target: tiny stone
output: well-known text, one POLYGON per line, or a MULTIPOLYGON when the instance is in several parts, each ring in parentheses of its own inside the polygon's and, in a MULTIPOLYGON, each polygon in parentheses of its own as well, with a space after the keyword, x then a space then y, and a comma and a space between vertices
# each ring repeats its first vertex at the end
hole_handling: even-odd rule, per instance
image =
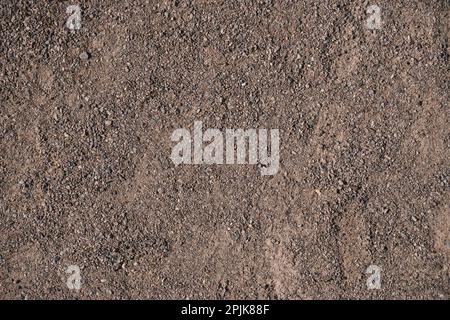
POLYGON ((450 249, 450 240, 445 240, 445 245, 448 246, 446 247, 450 249))
POLYGON ((89 52, 88 54, 85 50, 85 52, 81 53, 79 57, 80 57, 81 60, 86 61, 90 58, 89 52))

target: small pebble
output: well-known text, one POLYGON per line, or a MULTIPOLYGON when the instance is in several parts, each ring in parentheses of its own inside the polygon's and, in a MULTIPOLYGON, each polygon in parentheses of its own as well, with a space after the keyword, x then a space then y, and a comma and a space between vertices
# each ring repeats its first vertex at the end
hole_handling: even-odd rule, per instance
POLYGON ((90 57, 89 53, 85 51, 86 52, 81 53, 80 56, 79 56, 81 60, 86 61, 90 58, 90 57))
POLYGON ((445 245, 446 245, 449 250, 450 248, 450 240, 445 240, 445 245))

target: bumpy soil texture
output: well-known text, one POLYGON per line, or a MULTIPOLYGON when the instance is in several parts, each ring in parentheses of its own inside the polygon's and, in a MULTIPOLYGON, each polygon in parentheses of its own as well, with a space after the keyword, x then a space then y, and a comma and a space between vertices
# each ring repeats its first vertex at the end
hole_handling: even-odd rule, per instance
POLYGON ((307 1, 269 0, 80 1, 82 29, 68 30, 66 8, 74 2, 6 0, 1 2, 0 41, 0 298, 5 299, 170 299, 181 298, 242 299, 334 299, 351 298, 374 299, 450 299, 450 255, 449 52, 449 4, 447 0, 307 1), (280 169, 275 176, 262 176, 257 165, 174 165, 170 157, 173 144, 170 137, 175 128, 192 128, 195 120, 202 121, 204 128, 263 128, 280 130, 280 169), (381 8, 382 29, 368 30, 366 8, 374 3, 381 8), (368 288, 366 269, 372 265, 380 267, 381 289, 368 288), (80 266, 81 290, 72 290, 67 270, 70 265, 80 266))

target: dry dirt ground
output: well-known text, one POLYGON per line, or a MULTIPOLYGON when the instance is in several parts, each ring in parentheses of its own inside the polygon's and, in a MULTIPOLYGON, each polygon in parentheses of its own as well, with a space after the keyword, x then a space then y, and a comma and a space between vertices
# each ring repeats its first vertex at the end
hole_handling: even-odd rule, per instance
POLYGON ((0 299, 173 299, 177 298, 244 299, 306 299, 379 298, 450 299, 450 254, 449 53, 449 2, 445 0, 354 0, 291 1, 271 0, 80 1, 82 29, 68 30, 66 7, 77 2, 2 0, 0 10, 0 299), (192 128, 194 120, 201 120, 207 128, 280 128, 280 169, 275 176, 261 176, 257 165, 173 165, 171 133, 179 127, 192 128), (367 6, 374 4, 381 8, 382 28, 374 31, 366 28, 367 6), (368 291, 366 270, 371 264, 381 267, 381 289, 368 291), (80 266, 81 290, 70 290, 66 284, 70 265, 80 266))

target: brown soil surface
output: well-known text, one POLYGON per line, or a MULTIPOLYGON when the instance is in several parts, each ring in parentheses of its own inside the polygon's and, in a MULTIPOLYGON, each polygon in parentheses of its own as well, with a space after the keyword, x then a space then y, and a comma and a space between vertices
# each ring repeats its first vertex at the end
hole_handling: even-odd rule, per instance
POLYGON ((450 299, 450 251, 449 46, 449 1, 443 0, 312 1, 269 0, 81 1, 82 29, 73 32, 66 27, 66 7, 74 2, 3 0, 0 9, 0 299, 122 298, 301 299, 383 298, 450 299), (175 167, 170 158, 173 129, 192 126, 199 119, 209 128, 280 128, 280 169, 275 176, 261 176, 257 165, 183 165, 175 167), (366 29, 367 7, 372 4, 381 6, 382 29, 366 29), (68 290, 66 268, 71 265, 81 266, 82 290, 68 290), (381 267, 381 290, 368 290, 366 268, 372 264, 381 267))

